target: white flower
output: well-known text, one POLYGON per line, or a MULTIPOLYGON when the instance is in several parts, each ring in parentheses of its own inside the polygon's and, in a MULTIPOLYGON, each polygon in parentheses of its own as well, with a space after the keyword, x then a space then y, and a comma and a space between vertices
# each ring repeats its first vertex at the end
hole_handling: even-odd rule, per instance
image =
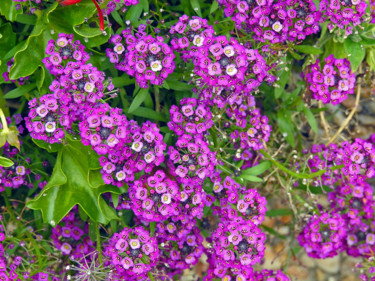
POLYGON ((95 85, 93 83, 87 82, 86 83, 84 87, 84 90, 88 93, 90 93, 94 91, 95 85))
POLYGON ((231 57, 235 54, 234 49, 232 46, 226 46, 224 49, 224 53, 227 57, 231 57))
POLYGON ((152 71, 156 72, 161 70, 162 69, 162 65, 160 61, 159 60, 155 60, 157 61, 154 61, 150 64, 152 71))
POLYGON ((161 200, 164 204, 170 204, 171 202, 171 194, 167 193, 166 193, 162 195, 161 200))
POLYGON ((117 54, 122 54, 124 51, 125 50, 124 46, 120 43, 119 43, 115 45, 114 50, 117 54))
POLYGON ((280 32, 282 30, 283 26, 279 21, 277 21, 272 25, 272 29, 277 32, 280 32))
POLYGON ((237 69, 234 64, 231 64, 227 66, 226 69, 226 73, 231 76, 233 76, 237 74, 237 69))
POLYGON ((204 41, 204 37, 197 35, 194 36, 193 44, 198 47, 202 46, 204 41))
POLYGON ((48 122, 45 124, 45 128, 46 132, 51 133, 55 131, 56 129, 56 123, 54 122, 48 122))

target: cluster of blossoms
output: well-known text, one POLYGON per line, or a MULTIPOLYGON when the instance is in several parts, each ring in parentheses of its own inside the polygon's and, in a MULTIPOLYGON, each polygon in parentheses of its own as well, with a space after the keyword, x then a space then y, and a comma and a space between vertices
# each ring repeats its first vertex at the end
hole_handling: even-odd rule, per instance
POLYGON ((269 120, 267 116, 261 114, 259 109, 255 107, 255 100, 252 96, 248 97, 241 97, 236 95, 230 103, 231 104, 226 110, 226 114, 229 120, 229 121, 224 124, 224 129, 230 133, 229 139, 232 143, 233 147, 236 151, 235 160, 249 160, 251 155, 251 150, 258 150, 264 148, 264 143, 269 141, 271 130, 271 126, 268 124, 269 120))
POLYGON ((203 139, 201 135, 197 135, 193 136, 186 134, 181 135, 176 142, 176 148, 171 145, 168 149, 169 160, 174 164, 169 166, 174 167, 174 171, 179 177, 184 178, 188 175, 191 176, 197 176, 202 180, 206 178, 214 169, 217 164, 216 153, 211 151, 209 147, 207 142, 203 139))
POLYGON ((146 278, 147 274, 156 264, 160 255, 158 245, 156 240, 154 237, 150 237, 150 233, 143 227, 136 227, 133 229, 125 228, 120 232, 113 235, 104 249, 104 256, 108 259, 107 263, 114 268, 116 277, 120 280, 143 280, 140 278, 146 278))
POLYGON ((320 100, 324 103, 331 103, 336 105, 347 99, 347 94, 354 94, 355 82, 356 81, 355 74, 351 70, 350 62, 346 59, 337 59, 332 56, 334 55, 329 55, 325 60, 325 64, 322 70, 319 64, 321 62, 318 60, 309 67, 309 71, 305 75, 305 79, 309 86, 309 89, 312 93, 314 99, 320 100))
POLYGON ((282 43, 289 41, 304 40, 308 35, 317 33, 319 29, 320 14, 316 10, 316 6, 312 0, 294 0, 272 1, 261 0, 259 1, 219 0, 219 4, 223 5, 225 15, 233 20, 237 28, 242 29, 248 33, 252 33, 255 40, 262 42, 268 40, 272 43, 282 43))
POLYGON ((110 42, 116 45, 111 49, 107 49, 106 51, 111 63, 114 63, 116 68, 127 73, 129 76, 135 76, 137 84, 142 88, 146 88, 149 86, 149 82, 153 85, 162 85, 164 81, 175 69, 175 64, 174 60, 175 56, 172 49, 167 44, 163 42, 163 37, 158 36, 155 38, 149 35, 142 34, 142 30, 134 37, 128 29, 122 32, 122 35, 114 35, 110 40, 110 42))
POLYGON ((87 118, 79 123, 79 127, 83 144, 88 145, 90 144, 99 155, 106 155, 99 158, 102 168, 103 178, 106 184, 113 184, 121 186, 123 181, 133 181, 135 172, 141 171, 150 172, 154 166, 159 166, 164 160, 163 151, 167 148, 156 124, 149 122, 144 122, 140 128, 134 120, 128 121, 125 115, 121 115, 121 110, 104 105, 97 106, 99 107, 90 108, 86 114, 87 118))
POLYGON ((347 235, 344 240, 344 246, 348 254, 352 256, 371 256, 375 250, 375 225, 374 214, 375 202, 373 198, 373 189, 368 183, 364 182, 358 184, 346 184, 336 187, 336 189, 328 194, 328 198, 331 208, 341 213, 345 222, 347 235))
POLYGON ((361 281, 374 281, 375 279, 375 259, 373 256, 369 258, 364 260, 362 263, 358 264, 356 264, 356 267, 359 268, 361 273, 360 278, 361 281))
POLYGON ((213 37, 215 32, 212 26, 207 24, 207 20, 199 17, 194 16, 190 19, 187 15, 182 15, 176 24, 171 26, 170 30, 171 38, 172 38, 171 43, 172 49, 177 51, 181 54, 181 58, 186 62, 197 56, 199 52, 199 48, 204 44, 204 39, 213 37))
POLYGON ((68 62, 80 62, 84 65, 90 57, 86 51, 84 45, 81 44, 79 40, 73 41, 73 34, 68 34, 60 33, 56 41, 52 40, 49 41, 46 48, 46 53, 48 56, 43 59, 43 62, 51 74, 58 76, 64 74, 65 68, 68 62))
POLYGON ((19 280, 19 276, 16 272, 17 267, 20 266, 23 257, 19 256, 14 257, 12 262, 9 266, 7 261, 11 260, 5 254, 5 248, 3 245, 3 241, 5 240, 6 236, 3 225, 0 225, 0 280, 13 281, 19 280))
POLYGON ((196 83, 199 88, 205 88, 207 85, 209 88, 218 87, 225 87, 232 88, 238 93, 243 91, 250 92, 256 89, 268 75, 269 68, 264 59, 257 50, 245 48, 233 38, 229 40, 224 36, 218 36, 205 38, 203 44, 197 50, 197 55, 193 58, 194 67, 194 71, 197 81, 196 83))
POLYGON ((217 228, 212 235, 212 242, 214 250, 215 259, 222 264, 225 264, 227 268, 245 268, 260 262, 264 255, 265 247, 265 242, 266 236, 255 224, 250 221, 245 221, 241 218, 229 221, 225 221, 224 223, 219 223, 217 228))
POLYGON ((319 10, 322 14, 322 18, 325 22, 329 22, 327 26, 330 31, 332 31, 337 27, 342 30, 345 30, 345 35, 347 36, 353 33, 353 28, 365 21, 365 16, 367 5, 366 1, 362 0, 347 0, 343 1, 335 0, 322 0, 319 4, 319 10))
MULTIPOLYGON (((126 11, 127 7, 134 5, 137 5, 139 2, 139 0, 112 0, 110 1, 109 1, 105 8, 103 10, 103 14, 108 16, 109 15, 114 11, 116 10, 119 5, 121 11, 124 12, 126 11)), ((99 0, 99 2, 104 2, 104 0, 99 0)))
POLYGON ((313 172, 325 169, 328 171, 321 176, 320 183, 328 186, 332 185, 339 180, 343 182, 347 182, 360 184, 366 180, 366 178, 372 178, 375 174, 375 146, 371 143, 358 138, 352 143, 345 141, 339 144, 341 145, 331 144, 327 147, 324 145, 314 145, 311 151, 314 155, 308 162, 309 165, 313 172))
POLYGON ((159 223, 157 226, 157 231, 156 235, 159 245, 163 245, 161 253, 160 262, 167 264, 172 271, 171 273, 176 273, 173 271, 180 271, 196 264, 204 251, 203 240, 200 229, 194 226, 195 222, 187 220, 183 223, 170 221, 166 221, 165 223, 159 223))
POLYGON ((166 220, 172 216, 175 216, 179 214, 178 209, 179 200, 181 196, 177 182, 167 177, 167 176, 163 170, 158 170, 152 175, 143 176, 138 180, 134 181, 129 188, 129 196, 132 202, 132 209, 139 218, 146 221, 153 221, 157 222, 166 220))
POLYGON ((29 183, 28 176, 32 171, 24 165, 30 164, 20 159, 19 163, 16 159, 19 152, 17 148, 13 148, 6 142, 0 149, 0 155, 11 159, 16 163, 8 168, 0 166, 0 192, 4 191, 6 187, 17 189, 22 186, 27 186, 30 188, 34 187, 32 183, 29 183))
POLYGON ((71 257, 76 260, 82 259, 95 251, 95 245, 91 240, 89 236, 85 235, 89 229, 89 225, 81 221, 76 214, 78 209, 74 209, 67 215, 66 215, 58 225, 52 229, 51 239, 55 247, 65 255, 71 257))
POLYGON ((197 99, 193 98, 185 98, 180 101, 180 107, 172 105, 170 111, 171 118, 170 116, 171 121, 168 122, 169 129, 179 136, 183 135, 185 133, 194 135, 199 134, 203 134, 211 128, 213 124, 212 115, 208 106, 202 103, 198 103, 197 99))
MULTIPOLYGON (((84 46, 78 41, 73 42, 72 36, 64 34, 59 34, 59 38, 56 41, 50 40, 47 47, 46 53, 51 55, 43 60, 47 68, 56 78, 52 83, 49 88, 52 93, 45 95, 38 99, 34 97, 29 103, 30 112, 26 119, 26 125, 30 133, 32 138, 39 139, 49 143, 60 143, 65 136, 65 132, 71 130, 72 124, 84 119, 87 110, 93 107, 104 96, 105 82, 105 77, 104 73, 99 71, 91 64, 85 64, 89 58, 88 54, 84 51, 84 46)), ((109 90, 113 90, 113 84, 109 81, 105 87, 109 90)))
POLYGON ((255 271, 254 274, 254 281, 274 281, 272 280, 279 281, 289 281, 290 279, 280 270, 274 271, 265 269, 261 271, 255 271))
POLYGON ((324 212, 320 214, 314 214, 299 235, 298 240, 301 246, 305 248, 307 254, 311 257, 321 259, 332 257, 336 255, 343 250, 343 241, 346 236, 346 226, 341 214, 333 211, 331 212, 324 212))

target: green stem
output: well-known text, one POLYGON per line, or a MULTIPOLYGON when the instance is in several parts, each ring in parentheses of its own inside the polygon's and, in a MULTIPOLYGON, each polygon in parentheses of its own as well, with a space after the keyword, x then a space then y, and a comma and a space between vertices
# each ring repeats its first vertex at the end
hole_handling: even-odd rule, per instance
POLYGON ((326 170, 321 170, 317 172, 309 174, 303 173, 297 173, 290 170, 284 166, 280 163, 275 160, 266 152, 262 149, 258 150, 276 166, 281 170, 296 178, 303 179, 310 179, 321 176, 322 175, 328 171, 326 170))
MULTIPOLYGON (((2 195, 5 201, 6 207, 9 214, 12 220, 16 222, 18 227, 21 229, 24 228, 24 227, 20 221, 16 218, 12 211, 12 207, 8 198, 5 192, 2 192, 2 195)), ((25 231, 26 236, 28 237, 36 252, 36 253, 38 260, 39 267, 41 270, 42 266, 42 258, 39 247, 35 240, 32 236, 29 231, 25 231)))
POLYGON ((98 223, 95 223, 96 233, 97 246, 98 256, 100 264, 102 264, 103 263, 102 252, 101 246, 100 231, 98 223))
POLYGON ((147 274, 151 281, 155 281, 154 277, 151 272, 148 272, 147 274))

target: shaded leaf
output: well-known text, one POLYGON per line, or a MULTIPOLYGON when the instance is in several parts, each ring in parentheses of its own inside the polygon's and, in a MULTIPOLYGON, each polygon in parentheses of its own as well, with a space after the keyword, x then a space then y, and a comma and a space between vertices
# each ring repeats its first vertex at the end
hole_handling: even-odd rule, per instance
POLYGON ((18 87, 13 90, 10 91, 4 95, 4 98, 7 99, 12 99, 20 97, 27 93, 36 88, 36 83, 31 83, 33 84, 29 84, 23 85, 18 87))
POLYGON ((143 89, 143 88, 139 90, 139 91, 132 102, 128 110, 128 113, 131 113, 140 107, 140 106, 145 99, 148 94, 148 89, 143 89))
POLYGON ((3 167, 10 167, 14 165, 14 162, 11 160, 7 158, 0 156, 0 166, 3 167))
POLYGON ((253 167, 247 169, 242 172, 243 175, 249 175, 256 176, 263 173, 264 172, 269 169, 272 165, 270 161, 265 161, 261 163, 260 164, 253 167))

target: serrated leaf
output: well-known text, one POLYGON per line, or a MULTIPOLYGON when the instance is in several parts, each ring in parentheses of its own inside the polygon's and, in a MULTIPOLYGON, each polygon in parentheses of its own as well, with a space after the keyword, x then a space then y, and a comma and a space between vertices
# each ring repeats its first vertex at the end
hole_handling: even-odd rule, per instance
POLYGON ((128 113, 131 113, 140 107, 140 106, 145 99, 148 94, 149 94, 148 89, 143 89, 143 88, 139 90, 139 91, 132 102, 128 110, 128 113))
POLYGON ((0 166, 2 167, 6 167, 6 168, 10 167, 14 165, 14 162, 11 160, 7 158, 0 156, 0 166))
POLYGON ((311 54, 315 55, 320 54, 323 52, 321 49, 314 47, 310 45, 297 45, 293 48, 300 52, 307 54, 311 54))
POLYGON ((1 0, 0 9, 0 14, 3 15, 6 19, 10 21, 14 21, 15 20, 17 15, 20 14, 22 14, 22 10, 17 10, 16 8, 17 2, 12 0, 1 0))
POLYGON ((12 99, 20 97, 24 95, 32 90, 36 88, 36 83, 31 83, 33 84, 29 84, 23 85, 18 87, 13 90, 10 91, 4 95, 4 98, 7 99, 12 99))
POLYGON ((79 141, 69 141, 69 143, 60 150, 59 150, 55 166, 50 180, 36 199, 34 199, 28 202, 28 207, 35 210, 41 210, 44 221, 49 223, 54 222, 56 225, 77 203, 93 221, 105 224, 117 217, 113 209, 109 207, 101 196, 102 193, 111 192, 119 192, 118 187, 102 185, 98 187, 93 186, 89 178, 89 172, 100 173, 100 170, 92 171, 89 162, 89 151, 91 148, 86 147, 79 141))
POLYGON ((242 172, 242 175, 249 175, 256 176, 261 174, 270 168, 271 168, 272 165, 270 161, 265 161, 261 163, 260 164, 253 167, 247 169, 242 172))
POLYGON ((304 106, 303 110, 307 120, 312 129, 315 133, 318 133, 318 127, 316 119, 314 115, 309 108, 305 107, 304 106))

